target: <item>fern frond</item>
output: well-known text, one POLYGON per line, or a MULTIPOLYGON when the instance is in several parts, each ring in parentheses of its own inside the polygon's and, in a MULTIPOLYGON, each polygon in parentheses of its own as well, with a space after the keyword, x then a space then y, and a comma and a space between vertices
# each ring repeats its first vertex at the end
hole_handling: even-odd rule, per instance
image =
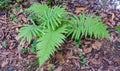
POLYGON ((29 8, 25 10, 27 13, 34 13, 38 15, 39 13, 39 15, 43 15, 43 13, 46 13, 44 12, 51 9, 46 5, 37 3, 34 4, 32 4, 29 8))
POLYGON ((48 32, 44 35, 43 36, 43 37, 39 39, 39 43, 37 45, 37 51, 38 49, 37 55, 39 58, 39 65, 42 66, 44 62, 45 63, 50 57, 50 55, 53 55, 56 50, 57 47, 58 49, 60 45, 64 42, 65 38, 64 34, 62 34, 66 32, 66 28, 64 26, 57 29, 58 30, 52 31, 48 30, 48 32))
POLYGON ((77 16, 73 15, 73 18, 72 16, 69 26, 69 28, 68 33, 69 31, 68 35, 70 35, 71 34, 73 39, 77 39, 76 40, 83 36, 83 34, 80 34, 85 32, 84 27, 85 17, 84 19, 84 14, 81 14, 79 19, 77 16), (81 18, 81 19, 80 20, 80 18, 81 18))
POLYGON ((22 28, 21 27, 20 31, 18 35, 18 38, 21 38, 23 40, 27 40, 30 44, 30 42, 33 37, 37 37, 43 34, 44 33, 40 28, 40 27, 34 25, 30 25, 24 24, 22 28))
POLYGON ((43 21, 48 28, 48 29, 52 29, 55 30, 58 26, 62 24, 61 22, 65 19, 66 19, 67 13, 64 8, 62 8, 55 6, 57 7, 52 8, 51 10, 46 12, 46 16, 44 16, 42 17, 46 19, 43 21))
POLYGON ((65 20, 68 13, 69 12, 66 12, 64 8, 61 8, 57 6, 52 8, 50 8, 46 5, 42 4, 43 5, 39 4, 36 4, 38 5, 34 4, 28 9, 26 10, 31 11, 34 13, 38 15, 38 16, 41 20, 42 24, 44 24, 44 26, 45 26, 49 29, 55 30, 58 26, 62 24, 61 21, 65 20))
POLYGON ((85 18, 84 14, 80 14, 80 16, 79 17, 75 16, 72 17, 71 24, 70 25, 71 29, 69 30, 69 34, 72 34, 72 38, 77 40, 77 39, 85 37, 86 38, 88 36, 96 38, 109 38, 110 35, 109 34, 107 30, 107 26, 101 22, 100 23, 100 18, 99 17, 95 17, 95 18, 91 15, 90 14, 86 17, 85 18))

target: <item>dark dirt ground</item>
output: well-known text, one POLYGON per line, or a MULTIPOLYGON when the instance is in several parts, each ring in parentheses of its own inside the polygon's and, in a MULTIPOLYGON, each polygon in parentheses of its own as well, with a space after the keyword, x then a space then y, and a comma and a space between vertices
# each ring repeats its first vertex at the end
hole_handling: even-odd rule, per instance
POLYGON ((54 71, 120 71, 120 34, 113 28, 116 26, 120 25, 120 11, 116 10, 111 10, 102 6, 98 4, 94 1, 88 0, 90 1, 84 0, 85 1, 79 0, 67 0, 66 3, 66 5, 64 7, 69 11, 76 14, 77 15, 81 13, 82 12, 87 13, 91 13, 98 16, 103 16, 103 17, 102 21, 106 24, 108 25, 108 29, 111 35, 111 39, 110 40, 106 39, 96 39, 98 40, 88 38, 84 39, 82 39, 82 46, 78 46, 80 47, 74 45, 74 41, 68 39, 65 42, 62 46, 51 59, 47 62, 45 64, 42 68, 33 67, 29 68, 29 67, 32 63, 36 61, 37 57, 33 54, 29 52, 30 46, 27 45, 29 44, 25 44, 25 46, 28 50, 28 53, 24 54, 21 53, 21 47, 18 46, 20 41, 19 41, 17 36, 18 34, 19 29, 23 23, 28 23, 28 19, 26 15, 23 14, 23 9, 24 11, 23 5, 19 4, 20 10, 18 11, 11 7, 11 10, 15 15, 18 19, 18 21, 16 22, 14 22, 10 19, 9 14, 8 15, 5 11, 1 11, 5 14, 0 16, 0 71, 49 71, 50 68, 54 66, 54 71), (86 66, 84 66, 80 63, 83 61, 79 56, 80 53, 83 53, 84 59, 88 65, 86 66))

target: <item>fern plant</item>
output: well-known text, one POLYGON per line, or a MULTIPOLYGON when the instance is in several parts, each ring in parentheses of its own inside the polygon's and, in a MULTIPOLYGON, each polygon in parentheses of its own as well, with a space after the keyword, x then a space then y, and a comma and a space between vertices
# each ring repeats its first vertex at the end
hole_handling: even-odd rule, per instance
POLYGON ((39 58, 39 64, 41 67, 43 63, 50 58, 50 55, 53 55, 56 50, 56 48, 60 48, 59 47, 64 41, 66 37, 65 38, 66 29, 67 31, 66 24, 62 22, 66 22, 66 17, 68 13, 69 12, 66 12, 64 8, 61 8, 57 6, 52 8, 50 8, 46 5, 34 4, 25 11, 33 15, 33 13, 35 17, 39 19, 39 23, 34 21, 35 20, 31 18, 32 25, 22 25, 24 26, 20 29, 19 38, 21 38, 22 42, 26 40, 27 41, 30 43, 30 42, 33 38, 33 37, 37 39, 38 43, 36 46, 37 51, 37 55, 39 58))
POLYGON ((85 18, 85 17, 82 13, 79 18, 77 16, 69 17, 69 18, 67 17, 70 13, 66 11, 65 10, 65 9, 58 6, 52 7, 54 8, 50 8, 46 5, 42 4, 33 4, 30 8, 26 9, 26 12, 30 14, 30 20, 32 24, 30 25, 26 24, 21 28, 18 36, 21 38, 22 45, 26 41, 30 43, 33 38, 38 42, 36 46, 37 54, 37 55, 39 59, 39 65, 40 67, 49 59, 51 55, 53 55, 55 51, 59 48, 66 38, 67 36, 65 35, 72 35, 72 38, 79 39, 79 38, 84 36, 87 37, 87 35, 91 35, 90 36, 94 35, 95 39, 97 36, 98 38, 102 37, 106 37, 109 36, 107 29, 106 31, 106 26, 104 25, 95 18, 94 20, 93 17, 89 16, 85 18), (71 18, 73 19, 70 19, 71 18), (93 21, 95 22, 92 22, 93 21))
POLYGON ((106 30, 107 26, 101 22, 100 21, 100 17, 95 17, 94 19, 93 15, 89 14, 88 15, 86 18, 84 14, 80 14, 79 17, 78 17, 74 15, 71 19, 72 19, 70 23, 72 24, 69 24, 69 30, 70 28, 69 33, 69 35, 72 34, 72 38, 77 40, 81 38, 91 37, 92 38, 109 38, 110 36, 108 31, 106 30))

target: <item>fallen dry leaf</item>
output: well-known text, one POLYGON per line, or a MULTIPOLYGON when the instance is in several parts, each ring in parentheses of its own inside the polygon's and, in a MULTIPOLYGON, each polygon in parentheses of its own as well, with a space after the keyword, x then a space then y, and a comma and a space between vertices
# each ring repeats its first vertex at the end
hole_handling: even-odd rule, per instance
POLYGON ((112 13, 112 17, 111 19, 112 21, 115 17, 114 13, 112 13))
POLYGON ((15 46, 14 42, 12 42, 9 47, 9 49, 13 49, 15 46))
POLYGON ((62 71, 62 66, 60 66, 53 71, 62 71))
POLYGON ((8 60, 6 59, 7 60, 3 60, 1 67, 4 67, 8 64, 8 60))
POLYGON ((22 16, 21 18, 26 24, 28 22, 27 18, 24 16, 22 16))
POLYGON ((47 67, 49 68, 55 65, 53 64, 48 64, 47 67))
POLYGON ((86 10, 86 8, 84 7, 78 7, 80 8, 76 8, 75 13, 77 14, 81 12, 86 10))
POLYGON ((106 17, 107 17, 107 14, 103 13, 100 13, 101 16, 106 17))
POLYGON ((61 60, 63 59, 63 55, 61 54, 57 54, 55 55, 56 59, 61 60))
POLYGON ((83 48, 83 52, 86 53, 90 53, 92 50, 92 48, 83 48))
POLYGON ((100 50, 102 44, 100 43, 102 42, 96 41, 93 45, 92 43, 92 48, 98 50, 100 50))
POLYGON ((100 64, 102 62, 100 62, 98 58, 98 60, 94 58, 90 59, 90 62, 94 64, 100 64))
POLYGON ((109 20, 113 26, 116 24, 114 20, 109 20))
POLYGON ((2 46, 0 43, 0 48, 1 50, 2 46))
POLYGON ((13 8, 12 11, 16 16, 17 14, 17 12, 15 8, 13 8))
POLYGON ((64 62, 66 61, 62 60, 60 61, 60 65, 62 65, 66 63, 64 62))
POLYGON ((67 58, 72 56, 73 55, 73 51, 71 50, 69 53, 68 51, 65 57, 67 58))
POLYGON ((20 6, 20 11, 16 14, 18 15, 22 13, 23 11, 23 9, 21 5, 20 6))
POLYGON ((113 26, 110 21, 105 21, 105 25, 106 24, 111 27, 113 27, 113 26))

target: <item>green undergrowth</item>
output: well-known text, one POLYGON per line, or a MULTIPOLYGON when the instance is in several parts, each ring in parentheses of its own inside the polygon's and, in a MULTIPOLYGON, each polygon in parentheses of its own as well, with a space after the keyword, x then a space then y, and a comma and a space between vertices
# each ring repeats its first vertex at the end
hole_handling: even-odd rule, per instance
POLYGON ((8 8, 8 4, 13 1, 11 0, 0 0, 0 9, 6 8, 7 9, 8 8))
MULTIPOLYGON (((82 38, 86 38, 88 37, 98 39, 105 38, 109 38, 110 36, 107 30, 106 31, 107 26, 99 20, 102 18, 98 17, 94 17, 93 15, 89 14, 85 16, 83 13, 78 16, 75 15, 68 12, 63 8, 59 6, 55 6, 51 8, 48 6, 44 4, 33 4, 32 6, 27 9, 26 10, 25 12, 29 15, 29 19, 31 23, 29 24, 25 24, 20 28, 19 35, 18 35, 21 40, 20 46, 21 45, 23 45, 26 41, 30 44, 32 39, 37 41, 35 48, 37 52, 36 53, 39 59, 39 64, 40 68, 53 54, 54 56, 55 51, 60 48, 60 47, 64 42, 67 38, 67 37, 71 37, 71 39, 76 40, 78 40, 82 38)), ((78 45, 82 45, 80 43, 79 41, 78 45)))
POLYGON ((120 35, 120 26, 116 26, 115 28, 120 35))

